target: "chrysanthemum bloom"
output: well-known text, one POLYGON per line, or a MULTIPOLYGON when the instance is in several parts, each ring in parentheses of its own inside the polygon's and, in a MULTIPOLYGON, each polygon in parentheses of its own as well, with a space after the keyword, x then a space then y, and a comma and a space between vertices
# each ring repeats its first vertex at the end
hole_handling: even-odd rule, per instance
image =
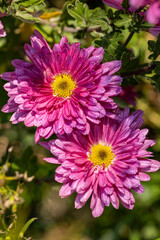
POLYGON ((102 0, 104 3, 105 4, 113 8, 118 9, 122 9, 122 8, 121 4, 123 0, 102 0))
POLYGON ((137 9, 141 7, 144 7, 151 3, 151 0, 129 0, 130 5, 133 7, 135 8, 133 9, 137 9))
MULTIPOLYGON (((1 21, 0 22, 0 37, 5 37, 6 35, 6 30, 5 32, 4 27, 1 21)), ((6 16, 7 13, 1 13, 0 11, 0 17, 2 17, 6 16)))
POLYGON ((147 12, 147 19, 149 23, 154 24, 160 24, 160 1, 158 0, 157 1, 153 1, 153 2, 150 6, 147 12))
POLYGON ((85 204, 87 200, 91 197, 90 207, 92 210, 93 217, 97 217, 101 215, 105 206, 109 206, 112 202, 113 207, 117 209, 119 208, 119 199, 125 208, 132 209, 134 206, 135 200, 131 192, 131 190, 141 194, 144 190, 141 181, 149 181, 150 177, 144 172, 153 172, 158 170, 160 166, 159 162, 150 158, 153 156, 152 152, 145 150, 155 144, 155 141, 146 139, 147 129, 140 130, 139 128, 143 122, 142 116, 143 114, 141 110, 136 111, 129 115, 129 110, 127 107, 121 114, 121 121, 119 122, 108 118, 104 118, 99 125, 92 125, 90 133, 87 135, 82 135, 77 131, 73 132, 72 136, 61 136, 56 140, 52 140, 48 143, 42 142, 41 145, 49 149, 56 158, 45 158, 46 162, 57 164, 61 165, 56 169, 55 180, 63 184, 59 193, 62 198, 67 197, 74 192, 78 192, 75 202, 75 207, 79 209, 85 204))
POLYGON ((2 22, 0 20, 0 37, 5 37, 6 35, 6 33, 3 26, 2 22))
POLYGON ((2 109, 3 112, 15 112, 11 118, 12 123, 15 124, 24 121, 24 124, 29 127, 33 126, 37 126, 36 136, 35 138, 37 143, 41 137, 48 138, 54 133, 64 134, 65 133, 70 134, 74 128, 86 135, 90 129, 89 122, 99 123, 100 119, 106 115, 109 117, 116 118, 114 111, 117 107, 116 103, 110 98, 119 94, 121 90, 120 84, 122 80, 121 76, 111 75, 120 69, 121 61, 114 61, 100 64, 103 58, 104 51, 101 47, 96 49, 92 46, 86 49, 80 49, 80 43, 74 43, 69 45, 66 37, 62 37, 60 43, 54 45, 53 50, 51 50, 46 41, 38 31, 35 31, 35 36, 31 36, 31 46, 28 44, 25 45, 25 50, 27 55, 31 61, 31 63, 20 60, 13 60, 12 63, 15 68, 15 72, 8 72, 1 75, 2 79, 10 81, 4 87, 8 92, 10 98, 8 102, 2 109))
POLYGON ((130 0, 130 4, 133 8, 138 9, 139 7, 143 7, 147 6, 148 10, 146 12, 146 17, 149 23, 152 24, 159 24, 160 22, 160 4, 159 0, 130 0))
MULTIPOLYGON (((130 7, 128 10, 129 12, 133 12, 139 8, 142 8, 147 6, 148 8, 146 11, 142 12, 140 12, 141 16, 145 16, 144 21, 149 20, 147 21, 151 24, 156 24, 156 26, 152 28, 149 29, 149 32, 156 37, 157 37, 160 31, 160 26, 159 28, 160 22, 160 2, 156 0, 130 0, 129 3, 130 3, 130 7)), ((102 0, 104 3, 105 4, 116 9, 123 9, 121 5, 121 4, 123 0, 102 0)))

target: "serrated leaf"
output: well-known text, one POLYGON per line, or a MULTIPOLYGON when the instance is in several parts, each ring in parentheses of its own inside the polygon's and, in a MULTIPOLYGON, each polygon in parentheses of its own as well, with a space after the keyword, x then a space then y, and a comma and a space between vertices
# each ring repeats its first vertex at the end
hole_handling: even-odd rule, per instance
POLYGON ((158 91, 160 92, 160 76, 156 74, 157 75, 155 75, 151 78, 150 79, 151 84, 155 86, 158 91))
POLYGON ((160 62, 156 62, 156 66, 155 71, 156 74, 160 75, 160 62))
POLYGON ((78 1, 78 0, 75 2, 75 6, 71 4, 68 5, 67 8, 68 13, 75 19, 75 25, 78 27, 87 27, 87 23, 90 16, 90 13, 89 8, 87 4, 84 4, 78 1))
POLYGON ((151 40, 148 41, 148 48, 150 52, 154 52, 149 56, 149 59, 154 60, 158 59, 157 58, 160 54, 160 33, 159 36, 157 38, 156 42, 151 40))
POLYGON ((14 0, 12 3, 12 4, 16 4, 25 8, 30 7, 34 5, 41 5, 39 4, 44 3, 44 0, 19 0, 15 2, 14 0))
POLYGON ((130 54, 127 52, 123 52, 122 56, 121 57, 122 64, 121 71, 126 69, 126 68, 130 61, 130 54))
POLYGON ((39 12, 43 10, 45 6, 44 0, 18 0, 16 1, 12 1, 9 8, 10 14, 14 16, 19 18, 21 21, 29 23, 33 23, 38 21, 39 20, 32 15, 33 14, 39 12))
POLYGON ((153 52, 155 48, 156 43, 154 42, 156 41, 150 40, 148 42, 148 50, 151 52, 153 52))
POLYGON ((111 61, 116 59, 116 50, 119 44, 118 43, 119 34, 109 34, 111 35, 106 35, 103 37, 94 41, 94 45, 97 47, 103 47, 105 51, 104 58, 105 61, 111 61), (115 40, 116 37, 116 42, 115 40))
POLYGON ((0 11, 1 13, 5 13, 6 11, 7 5, 6 0, 1 0, 0 3, 0 11))
POLYGON ((93 9, 89 9, 88 5, 82 3, 78 1, 80 0, 76 0, 75 5, 75 6, 71 4, 68 4, 67 9, 68 13, 75 19, 75 26, 78 27, 84 28, 89 27, 102 27, 100 28, 104 31, 108 30, 108 32, 111 32, 112 30, 111 26, 109 24, 109 20, 107 16, 106 17, 106 12, 100 8, 93 9))
POLYGON ((109 24, 109 20, 107 16, 106 17, 106 12, 100 8, 97 8, 93 10, 90 10, 91 15, 88 21, 88 26, 100 26, 103 31, 110 29, 110 31, 112 30, 111 26, 109 24))
POLYGON ((114 23, 115 26, 120 27, 128 28, 130 25, 132 21, 131 17, 130 16, 125 14, 126 15, 123 14, 118 15, 122 18, 118 20, 114 23))
POLYGON ((17 11, 15 15, 17 17, 24 22, 31 23, 35 22, 38 20, 35 18, 30 14, 25 11, 17 11))
POLYGON ((116 55, 118 59, 121 59, 124 52, 128 54, 129 58, 129 59, 134 57, 134 55, 132 51, 127 48, 123 45, 119 44, 119 46, 117 48, 116 52, 117 54, 116 55))

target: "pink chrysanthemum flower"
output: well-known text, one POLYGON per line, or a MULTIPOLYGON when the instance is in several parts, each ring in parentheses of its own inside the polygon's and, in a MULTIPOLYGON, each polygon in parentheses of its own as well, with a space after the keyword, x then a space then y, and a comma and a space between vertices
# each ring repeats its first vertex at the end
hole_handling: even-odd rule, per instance
POLYGON ((0 37, 5 37, 6 35, 6 30, 5 32, 4 27, 1 21, 0 22, 0 37))
POLYGON ((77 192, 77 196, 75 202, 75 207, 79 209, 85 204, 87 200, 91 197, 90 207, 92 211, 93 216, 97 217, 101 215, 105 206, 109 206, 112 202, 113 207, 117 209, 119 208, 119 199, 125 208, 132 209, 134 206, 135 200, 131 192, 131 190, 141 194, 144 190, 141 181, 149 181, 150 177, 144 172, 153 172, 158 170, 160 166, 159 162, 150 158, 153 156, 152 152, 145 150, 155 144, 155 141, 146 139, 147 129, 140 130, 139 128, 143 122, 142 116, 143 114, 141 110, 136 111, 129 115, 129 109, 127 108, 122 112, 120 114, 122 119, 118 122, 110 118, 104 118, 99 125, 92 124, 91 130, 88 135, 81 135, 78 131, 74 131, 72 136, 61 136, 56 140, 52 140, 48 143, 42 142, 41 145, 49 149, 56 158, 45 158, 46 161, 52 163, 61 165, 56 169, 55 180, 63 184, 59 193, 62 198, 67 197, 74 192, 77 192))
POLYGON ((158 0, 154 1, 153 2, 150 6, 147 12, 147 19, 149 23, 154 24, 160 24, 160 1, 158 0))
MULTIPOLYGON (((4 27, 0 19, 0 37, 5 37, 7 35, 5 29, 4 31, 4 27)), ((0 18, 5 16, 8 14, 6 13, 1 13, 0 11, 0 18)))
POLYGON ((122 9, 121 2, 122 4, 123 0, 102 0, 104 4, 105 4, 113 8, 118 9, 122 9))
MULTIPOLYGON (((146 12, 141 12, 139 13, 143 16, 146 16, 145 20, 147 19, 150 24, 160 24, 160 1, 158 0, 129 0, 130 6, 131 6, 128 10, 129 12, 133 12, 138 9, 141 8, 145 8, 146 12)), ((123 9, 121 5, 123 1, 124 0, 102 0, 104 3, 105 4, 116 9, 123 9)))
POLYGON ((35 30, 35 36, 31 36, 31 46, 28 44, 25 45, 25 51, 31 62, 31 63, 20 60, 13 60, 12 63, 15 68, 15 72, 6 72, 1 75, 2 79, 10 81, 4 86, 10 98, 8 102, 2 109, 3 112, 14 112, 11 118, 12 123, 15 124, 23 121, 27 127, 36 126, 37 128, 35 139, 37 143, 41 137, 48 138, 54 133, 64 134, 65 133, 69 134, 75 128, 83 134, 89 133, 90 127, 89 122, 99 123, 100 119, 106 115, 112 118, 117 118, 113 111, 118 107, 111 97, 118 95, 121 91, 120 84, 122 80, 121 76, 112 75, 120 69, 121 65, 121 61, 114 61, 100 64, 103 58, 104 51, 102 47, 96 49, 92 46, 86 49, 80 49, 80 43, 74 43, 69 45, 66 37, 62 37, 60 43, 54 45, 53 50, 51 50, 47 43, 40 33, 35 30))
POLYGON ((141 7, 142 7, 142 8, 146 6, 149 9, 146 12, 146 17, 149 23, 152 24, 159 24, 160 22, 160 4, 159 0, 130 0, 130 4, 133 8, 137 9, 141 7))

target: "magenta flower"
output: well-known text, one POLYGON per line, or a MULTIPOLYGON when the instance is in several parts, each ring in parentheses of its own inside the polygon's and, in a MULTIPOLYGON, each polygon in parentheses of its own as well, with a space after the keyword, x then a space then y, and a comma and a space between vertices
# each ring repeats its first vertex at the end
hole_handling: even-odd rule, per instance
MULTIPOLYGON (((159 0, 130 0, 129 2, 131 7, 127 10, 130 12, 133 12, 139 8, 148 7, 148 9, 145 14, 145 12, 140 12, 141 15, 145 15, 147 19, 150 24, 159 24, 160 22, 160 4, 159 0)), ((116 9, 123 9, 121 5, 121 2, 122 4, 123 0, 102 0, 105 4, 116 9)))
POLYGON ((150 177, 144 172, 153 172, 158 170, 160 166, 159 162, 150 158, 153 156, 152 152, 145 150, 155 144, 155 141, 146 139, 147 129, 140 130, 143 120, 142 118, 143 112, 139 110, 129 115, 129 109, 127 108, 122 112, 120 112, 121 119, 119 122, 109 118, 102 118, 100 125, 92 124, 90 133, 87 135, 81 135, 78 131, 74 131, 72 135, 59 136, 58 140, 52 140, 48 143, 42 141, 41 145, 49 149, 56 158, 45 158, 46 161, 55 164, 60 164, 60 166, 56 169, 55 180, 63 184, 60 190, 59 195, 63 198, 67 197, 74 192, 77 192, 77 196, 75 200, 75 207, 78 209, 82 207, 91 196, 90 208, 94 217, 100 216, 103 212, 105 206, 112 204, 114 208, 119 209, 119 200, 127 209, 132 209, 134 206, 135 200, 132 194, 131 190, 141 194, 144 190, 141 181, 149 181, 150 177))
MULTIPOLYGON (((0 22, 0 37, 5 37, 7 35, 5 29, 4 31, 4 27, 1 21, 0 22)), ((1 13, 0 11, 0 17, 2 17, 6 16, 7 13, 1 13)))
POLYGON ((160 22, 160 4, 159 0, 130 0, 130 4, 134 9, 138 9, 138 8, 147 6, 148 8, 148 10, 146 12, 146 17, 149 23, 152 24, 159 24, 160 22))
POLYGON ((153 36, 158 37, 158 36, 160 32, 160 24, 158 24, 152 28, 151 27, 149 31, 153 36))
POLYGON ((0 37, 5 37, 6 35, 6 33, 3 26, 2 22, 0 20, 0 37))
POLYGON ((154 1, 153 2, 150 6, 147 12, 147 19, 149 23, 154 24, 160 24, 160 1, 158 0, 154 1))
MULTIPOLYGON (((140 12, 141 17, 142 16, 145 16, 144 21, 149 20, 147 21, 151 24, 156 24, 155 26, 149 29, 149 32, 156 37, 157 37, 160 31, 160 2, 156 0, 130 0, 129 3, 130 3, 130 7, 128 10, 129 12, 133 12, 139 8, 142 8, 148 6, 148 10, 145 12, 140 12)), ((123 0, 112 0, 114 1, 108 0, 102 0, 105 4, 116 9, 123 9, 121 5, 121 4, 123 0)))
POLYGON ((102 0, 104 3, 105 4, 113 8, 118 9, 122 9, 122 8, 121 4, 123 0, 102 0))
POLYGON ((146 5, 150 4, 151 1, 149 0, 131 0, 129 1, 131 6, 135 9, 137 9, 141 7, 145 7, 146 5))
POLYGON ((90 130, 89 122, 99 123, 101 118, 107 115, 108 117, 115 118, 114 110, 118 107, 111 97, 118 95, 122 88, 117 84, 121 84, 122 78, 112 74, 119 70, 121 65, 121 61, 116 61, 100 64, 103 58, 104 51, 101 47, 96 49, 92 46, 86 49, 80 49, 80 43, 74 43, 69 45, 66 37, 62 37, 60 43, 54 45, 53 50, 51 50, 46 41, 38 31, 35 31, 35 36, 31 36, 31 46, 28 44, 25 45, 25 51, 31 62, 31 63, 20 60, 13 60, 12 63, 15 68, 15 72, 6 72, 1 75, 2 79, 10 81, 4 86, 10 98, 2 110, 4 112, 14 112, 10 120, 15 124, 24 121, 24 124, 29 127, 33 126, 37 127, 35 139, 37 143, 41 137, 48 138, 54 133, 64 134, 65 133, 69 134, 75 128, 83 134, 88 134, 90 130))

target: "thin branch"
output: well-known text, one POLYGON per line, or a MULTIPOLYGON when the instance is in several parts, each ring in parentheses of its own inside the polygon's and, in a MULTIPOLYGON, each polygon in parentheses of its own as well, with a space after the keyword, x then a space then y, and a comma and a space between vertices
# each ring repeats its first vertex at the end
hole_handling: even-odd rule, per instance
POLYGON ((134 34, 134 31, 132 30, 129 35, 124 44, 124 46, 127 46, 130 41, 132 38, 134 34))
POLYGON ((136 75, 140 75, 144 73, 149 72, 155 69, 156 65, 157 64, 151 64, 153 65, 149 65, 137 70, 129 72, 127 72, 121 75, 123 78, 127 78, 132 77, 136 75))

